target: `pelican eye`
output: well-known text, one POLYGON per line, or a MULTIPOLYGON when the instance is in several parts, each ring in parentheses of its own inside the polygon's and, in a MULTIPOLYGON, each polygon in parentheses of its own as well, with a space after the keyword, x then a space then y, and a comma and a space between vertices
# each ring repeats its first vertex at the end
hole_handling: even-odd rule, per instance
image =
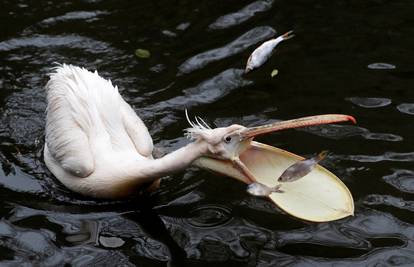
POLYGON ((232 139, 232 137, 230 136, 226 136, 224 139, 225 143, 230 143, 232 139))

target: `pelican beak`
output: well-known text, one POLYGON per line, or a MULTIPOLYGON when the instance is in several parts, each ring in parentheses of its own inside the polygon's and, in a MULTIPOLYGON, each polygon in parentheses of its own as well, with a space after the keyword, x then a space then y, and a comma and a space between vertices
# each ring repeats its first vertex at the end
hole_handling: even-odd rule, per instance
POLYGON ((249 139, 261 135, 277 131, 295 128, 298 128, 310 126, 343 122, 350 121, 355 124, 356 122, 355 118, 351 116, 347 115, 339 114, 327 114, 323 115, 320 115, 304 117, 296 119, 281 121, 270 124, 248 128, 240 132, 240 135, 243 140, 249 139))
POLYGON ((257 142, 252 141, 254 137, 273 132, 288 129, 349 121, 355 123, 357 122, 352 116, 339 114, 327 114, 277 122, 261 126, 246 128, 240 132, 240 145, 233 161, 206 157, 202 157, 193 162, 196 166, 229 176, 245 183, 259 182, 271 187, 281 184, 283 193, 273 193, 268 197, 281 209, 293 216, 307 221, 320 222, 332 221, 352 215, 354 211, 354 205, 351 193, 338 177, 319 165, 310 173, 301 179, 290 183, 280 183, 276 179, 290 166, 303 158, 287 151, 257 142))

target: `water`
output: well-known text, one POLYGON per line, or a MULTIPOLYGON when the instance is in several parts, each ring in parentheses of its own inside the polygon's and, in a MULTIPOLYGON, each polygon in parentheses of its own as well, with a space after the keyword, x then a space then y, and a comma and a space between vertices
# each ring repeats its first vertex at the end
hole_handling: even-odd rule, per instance
POLYGON ((106 1, 102 0, 62 1, 21 1, 5 1, 0 13, 0 257, 2 266, 61 266, 66 263, 76 266, 265 266, 409 266, 414 264, 414 183, 412 126, 414 117, 413 68, 414 27, 412 19, 414 4, 407 1, 264 1, 106 1), (316 224, 302 222, 285 215, 266 200, 248 196, 243 185, 233 180, 192 168, 165 179, 159 191, 151 196, 120 201, 100 201, 80 196, 65 189, 47 170, 43 161, 45 97, 43 87, 47 81, 47 74, 55 62, 71 63, 95 69, 118 85, 122 94, 148 125, 156 145, 163 154, 186 143, 182 130, 187 126, 183 110, 184 106, 210 123, 220 126, 235 123, 251 126, 278 120, 323 113, 345 113, 357 117, 358 125, 335 125, 288 131, 264 137, 259 141, 278 146, 306 157, 327 148, 333 154, 322 163, 341 178, 354 194, 356 215, 336 222, 316 224), (296 37, 280 45, 268 64, 246 77, 240 76, 247 58, 257 44, 273 35, 294 29, 296 37), (150 59, 139 59, 133 53, 138 48, 150 50, 150 59), (278 75, 271 78, 272 69, 278 69, 278 75))

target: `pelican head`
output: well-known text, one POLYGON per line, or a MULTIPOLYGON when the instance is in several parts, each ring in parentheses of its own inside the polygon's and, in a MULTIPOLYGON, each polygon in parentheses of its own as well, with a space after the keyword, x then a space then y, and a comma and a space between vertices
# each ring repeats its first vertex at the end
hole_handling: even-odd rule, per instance
POLYGON ((252 140, 257 136, 282 130, 317 125, 350 121, 356 123, 352 116, 339 114, 331 114, 312 116, 289 120, 253 127, 246 127, 239 125, 234 125, 212 129, 201 118, 196 117, 194 122, 190 121, 186 112, 190 127, 186 131, 187 136, 204 147, 202 155, 194 160, 192 165, 231 177, 247 184, 258 182, 272 188, 281 188, 277 192, 273 192, 269 195, 269 199, 285 212, 297 218, 315 222, 325 222, 340 219, 351 215, 355 212, 351 193, 338 177, 321 166, 317 166, 313 171, 295 182, 285 183, 278 181, 278 177, 290 166, 303 158, 287 151, 254 141, 252 140))
POLYGON ((247 129, 247 128, 241 125, 234 124, 227 127, 219 127, 213 129, 200 118, 196 117, 196 122, 192 122, 188 117, 187 111, 186 113, 187 119, 189 123, 192 127, 186 129, 186 135, 188 138, 197 142, 205 142, 207 150, 206 151, 206 155, 213 158, 225 160, 232 160, 240 154, 241 150, 248 142, 242 137, 241 133, 247 129))
MULTIPOLYGON (((264 125, 252 127, 245 127, 241 125, 234 124, 227 127, 212 128, 199 117, 195 117, 195 121, 191 121, 186 110, 186 116, 191 128, 186 128, 186 133, 187 137, 198 142, 205 142, 207 147, 205 156, 216 161, 226 161, 231 163, 231 167, 236 168, 241 173, 243 177, 235 177, 247 183, 256 182, 257 178, 240 158, 242 154, 250 155, 246 151, 252 144, 253 139, 257 136, 282 130, 317 125, 349 121, 355 123, 355 119, 352 116, 340 114, 329 114, 305 117, 297 119, 282 121, 264 125)), ((215 170, 214 166, 203 165, 202 167, 215 170)), ((231 170, 223 171, 227 176, 231 170)), ((243 158, 248 158, 248 155, 243 158)))

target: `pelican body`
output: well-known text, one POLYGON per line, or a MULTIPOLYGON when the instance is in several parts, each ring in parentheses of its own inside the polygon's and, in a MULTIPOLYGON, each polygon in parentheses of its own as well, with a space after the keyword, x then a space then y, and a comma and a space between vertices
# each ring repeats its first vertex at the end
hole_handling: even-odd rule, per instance
MULTIPOLYGON (((313 116, 249 128, 239 125, 231 125, 227 127, 211 128, 197 116, 193 123, 186 114, 190 125, 185 134, 192 140, 189 144, 159 159, 152 158, 153 143, 147 128, 143 122, 119 94, 117 87, 94 72, 75 66, 63 64, 54 69, 46 86, 47 100, 46 131, 44 157, 46 165, 56 178, 68 188, 83 195, 99 198, 107 198, 114 199, 129 196, 144 186, 151 184, 156 185, 160 178, 185 168, 192 164, 199 167, 221 173, 248 184, 258 182, 274 187, 278 185, 277 177, 288 167, 301 158, 293 154, 253 141, 256 136, 280 130, 322 124, 349 121, 355 122, 354 118, 348 115, 334 114, 313 116)), ((337 219, 353 214, 352 197, 347 189, 337 177, 318 166, 318 170, 297 181, 282 186, 283 193, 274 192, 269 196, 277 205, 292 215, 310 221, 324 221, 337 219), (326 200, 316 191, 317 201, 312 202, 314 206, 299 207, 295 204, 297 192, 308 198, 310 193, 301 183, 309 179, 316 179, 316 183, 322 181, 333 194, 326 194, 326 200), (335 207, 328 208, 319 202, 331 202, 333 197, 337 199, 335 207), (320 213, 308 214, 311 209, 321 209, 320 213)))

